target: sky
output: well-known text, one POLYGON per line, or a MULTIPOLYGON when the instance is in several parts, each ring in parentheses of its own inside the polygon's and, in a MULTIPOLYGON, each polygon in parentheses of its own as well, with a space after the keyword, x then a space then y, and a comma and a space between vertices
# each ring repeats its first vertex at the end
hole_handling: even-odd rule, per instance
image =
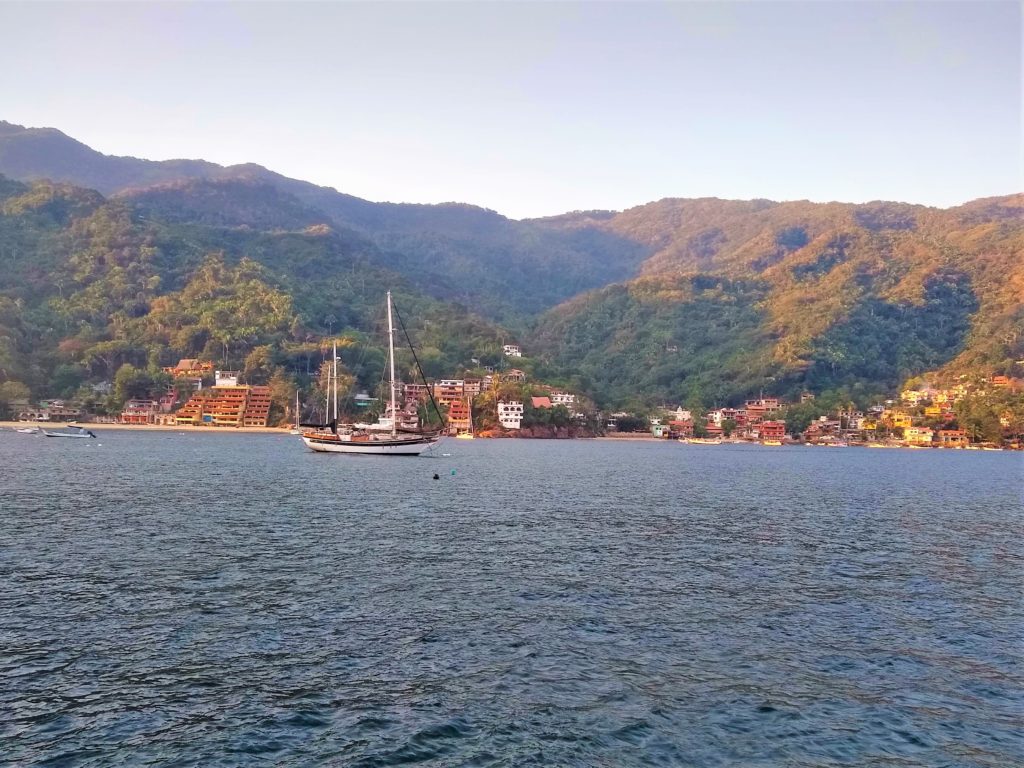
POLYGON ((55 127, 104 153, 158 159, 201 158, 224 164, 249 162, 377 202, 472 202, 517 219, 591 209, 622 209, 669 196, 861 202, 880 199, 944 206, 1022 190, 1021 111, 1021 4, 1017 2, 645 2, 109 3, 0 2, 0 118, 23 125, 55 127))

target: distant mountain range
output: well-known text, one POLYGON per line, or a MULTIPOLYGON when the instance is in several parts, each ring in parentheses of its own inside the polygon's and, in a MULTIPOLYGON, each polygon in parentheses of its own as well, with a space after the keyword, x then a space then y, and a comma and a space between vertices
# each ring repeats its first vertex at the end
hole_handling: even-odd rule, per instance
POLYGON ((0 122, 0 253, 0 376, 26 381, 39 392, 51 387, 58 367, 69 381, 108 375, 114 363, 210 352, 219 343, 241 356, 267 346, 268 366, 293 371, 306 339, 344 327, 367 330, 378 293, 391 284, 415 304, 435 367, 471 365, 513 338, 523 344, 532 372, 592 394, 601 404, 734 400, 763 389, 782 393, 839 390, 865 398, 928 370, 1011 372, 1024 355, 1024 195, 993 198, 946 210, 896 203, 864 204, 666 199, 622 212, 579 212, 520 222, 468 204, 427 205, 374 203, 248 164, 226 167, 199 160, 154 161, 103 155, 54 129, 36 129, 0 122), (275 309, 245 325, 228 318, 218 343, 215 314, 243 305, 246 285, 275 309), (100 361, 94 352, 121 344, 121 352, 100 361), (220 298, 207 295, 215 282, 231 288, 220 298))

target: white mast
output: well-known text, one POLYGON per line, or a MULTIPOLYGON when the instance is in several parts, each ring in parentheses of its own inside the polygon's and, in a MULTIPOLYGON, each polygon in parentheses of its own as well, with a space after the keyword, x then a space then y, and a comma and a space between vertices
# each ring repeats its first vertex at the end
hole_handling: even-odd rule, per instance
POLYGON ((391 435, 396 437, 397 427, 396 395, 395 378, 395 368, 394 345, 393 337, 394 333, 392 318, 392 307, 391 292, 387 291, 387 306, 389 346, 390 380, 391 435))
POLYGON ((336 423, 338 415, 338 366, 337 345, 335 340, 333 346, 333 417, 336 423))

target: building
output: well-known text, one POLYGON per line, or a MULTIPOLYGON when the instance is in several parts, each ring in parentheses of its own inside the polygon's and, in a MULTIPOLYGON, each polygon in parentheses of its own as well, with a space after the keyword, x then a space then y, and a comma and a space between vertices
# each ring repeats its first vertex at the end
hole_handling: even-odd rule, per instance
POLYGON ((63 400, 57 399, 41 400, 37 408, 26 408, 18 413, 17 419, 21 421, 65 422, 79 420, 82 416, 81 409, 63 400))
POLYGON ((551 403, 554 405, 563 405, 571 411, 574 407, 576 403, 576 395, 571 393, 559 392, 551 392, 550 397, 551 403))
POLYGON ((915 407, 925 400, 931 399, 933 392, 929 390, 903 390, 900 394, 900 400, 910 406, 915 407))
POLYGON ((214 371, 214 363, 192 358, 190 359, 180 359, 177 365, 163 368, 163 371, 171 375, 175 378, 200 378, 211 375, 214 371))
POLYGON ((222 427, 266 427, 271 403, 269 387, 240 385, 230 386, 222 386, 198 392, 189 399, 175 415, 175 422, 179 425, 189 424, 222 427))
POLYGON ((464 393, 467 398, 472 398, 482 393, 482 379, 468 378, 464 380, 464 393))
POLYGON ((151 424, 155 423, 156 417, 160 410, 160 402, 151 400, 131 399, 126 402, 120 416, 120 422, 124 424, 151 424))
POLYGON ((524 371, 517 369, 511 369, 501 376, 502 380, 515 383, 525 383, 527 378, 524 371))
POLYGON ((497 405, 498 417, 499 422, 504 429, 517 430, 521 428, 521 424, 523 417, 523 403, 517 401, 503 402, 499 401, 497 405))
POLYGON ((171 386, 160 398, 158 402, 160 412, 165 414, 173 411, 174 407, 179 402, 179 397, 177 389, 171 386))
POLYGON ((508 357, 522 357, 521 348, 516 344, 504 344, 503 347, 503 354, 508 357))
POLYGON ((454 401, 450 404, 447 419, 449 434, 456 435, 461 433, 472 432, 471 409, 469 401, 465 399, 460 399, 454 401))
POLYGON ((961 448, 969 445, 969 439, 965 430, 955 429, 957 430, 939 430, 935 436, 937 444, 941 447, 956 448, 961 448))
POLYGON ((215 386, 231 387, 238 386, 239 372, 235 371, 223 371, 217 370, 215 373, 215 386))
POLYGON ((250 427, 263 427, 267 426, 271 404, 270 389, 266 386, 250 386, 248 390, 248 398, 243 414, 243 426, 250 427))
POLYGON ((918 426, 911 426, 904 429, 904 439, 907 443, 915 445, 931 445, 933 441, 933 431, 931 428, 918 426))
POLYGON ((784 439, 786 434, 785 427, 785 421, 777 420, 771 421, 762 421, 758 426, 757 430, 759 439, 764 440, 776 440, 780 441, 784 439))
POLYGON ((905 429, 912 426, 912 419, 909 413, 898 410, 885 410, 882 415, 882 423, 891 429, 905 429))
POLYGON ((547 397, 531 397, 531 403, 533 408, 552 408, 553 406, 551 398, 547 397))
POLYGON ((669 426, 672 433, 680 437, 693 437, 694 429, 692 421, 686 420, 674 420, 669 422, 669 426))
POLYGON ((413 402, 424 402, 428 400, 428 389, 427 385, 423 384, 408 383, 403 385, 403 396, 406 403, 413 402))
POLYGON ((450 405, 455 401, 463 399, 465 395, 464 381, 460 379, 442 379, 435 383, 434 388, 434 398, 439 404, 450 405))

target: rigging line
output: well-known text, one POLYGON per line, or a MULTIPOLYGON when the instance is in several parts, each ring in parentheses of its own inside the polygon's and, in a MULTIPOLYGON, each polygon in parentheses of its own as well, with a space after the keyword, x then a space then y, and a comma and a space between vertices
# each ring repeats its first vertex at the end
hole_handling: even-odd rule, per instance
POLYGON ((431 386, 424 373, 421 366, 413 344, 399 312, 396 303, 392 302, 395 314, 411 352, 417 369, 427 389, 427 393, 434 408, 435 412, 441 421, 442 429, 447 428, 447 423, 444 416, 441 413, 433 395, 431 386))

